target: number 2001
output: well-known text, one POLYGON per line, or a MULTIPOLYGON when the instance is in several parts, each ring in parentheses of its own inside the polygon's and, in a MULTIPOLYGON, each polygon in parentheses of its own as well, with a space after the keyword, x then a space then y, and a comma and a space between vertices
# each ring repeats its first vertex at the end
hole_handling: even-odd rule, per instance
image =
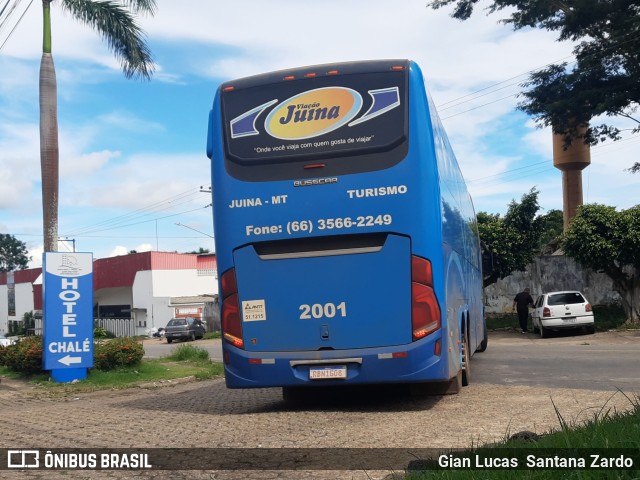
POLYGON ((333 303, 319 304, 315 304, 311 305, 305 304, 300 305, 299 309, 301 312, 299 319, 310 319, 333 318, 337 316, 346 317, 346 302, 342 302, 337 305, 333 303))

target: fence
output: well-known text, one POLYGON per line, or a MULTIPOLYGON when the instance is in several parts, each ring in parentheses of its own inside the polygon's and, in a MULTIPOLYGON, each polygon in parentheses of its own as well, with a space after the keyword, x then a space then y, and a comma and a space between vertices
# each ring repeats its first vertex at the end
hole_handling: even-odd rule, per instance
POLYGON ((94 318, 94 327, 100 327, 117 337, 129 337, 137 335, 137 331, 134 319, 132 318, 94 318))
MULTIPOLYGON (((100 327, 117 337, 135 336, 140 334, 137 329, 133 318, 94 318, 94 327, 100 327)), ((16 323, 14 326, 9 322, 10 334, 14 334, 12 329, 25 329, 25 335, 43 335, 43 322, 42 318, 34 318, 34 326, 31 328, 25 328, 22 321, 8 321, 16 323)), ((20 331, 21 335, 24 332, 20 331)))

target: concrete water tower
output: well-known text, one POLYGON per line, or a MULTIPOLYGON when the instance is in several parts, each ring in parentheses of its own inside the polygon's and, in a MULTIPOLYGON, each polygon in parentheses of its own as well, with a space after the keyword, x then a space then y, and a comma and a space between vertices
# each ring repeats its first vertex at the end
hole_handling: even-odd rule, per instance
POLYGON ((583 136, 587 129, 587 125, 579 128, 580 136, 572 141, 571 145, 566 150, 564 146, 565 140, 562 134, 553 133, 553 158, 554 166, 562 171, 563 201, 563 218, 564 230, 567 230, 570 220, 576 215, 577 209, 583 202, 582 177, 582 170, 590 164, 590 146, 583 141, 583 136))

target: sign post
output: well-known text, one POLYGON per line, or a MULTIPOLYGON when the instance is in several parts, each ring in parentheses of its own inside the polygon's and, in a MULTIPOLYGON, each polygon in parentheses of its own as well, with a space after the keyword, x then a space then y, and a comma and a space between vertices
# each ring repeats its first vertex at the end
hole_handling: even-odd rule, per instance
POLYGON ((94 323, 93 318, 93 255, 89 253, 46 252, 43 259, 44 281, 43 287, 44 309, 43 369, 50 370, 53 381, 68 382, 85 379, 87 375, 87 369, 93 367, 93 353, 94 349, 93 338, 94 323))

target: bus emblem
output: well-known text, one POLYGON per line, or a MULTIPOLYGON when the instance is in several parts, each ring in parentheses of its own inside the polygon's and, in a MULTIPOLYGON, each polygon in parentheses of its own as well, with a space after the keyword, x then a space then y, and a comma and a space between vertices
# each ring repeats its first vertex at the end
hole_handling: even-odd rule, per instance
POLYGON ((338 177, 327 177, 325 178, 317 178, 311 179, 295 180, 293 183, 294 187, 315 186, 320 185, 333 184, 338 182, 338 177))
POLYGON ((265 121, 265 130, 273 137, 284 140, 298 140, 316 137, 335 130, 346 124, 356 116, 362 107, 362 97, 357 91, 343 87, 325 87, 300 93, 282 102, 271 111, 265 121))

